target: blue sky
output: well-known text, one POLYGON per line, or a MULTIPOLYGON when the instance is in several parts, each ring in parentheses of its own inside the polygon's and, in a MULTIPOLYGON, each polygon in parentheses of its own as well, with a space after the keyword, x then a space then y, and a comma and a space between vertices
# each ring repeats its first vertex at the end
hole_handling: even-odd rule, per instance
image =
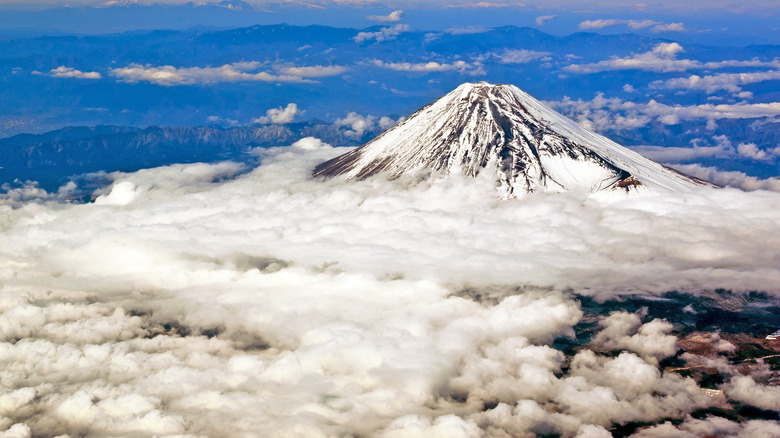
MULTIPOLYGON (((333 0, 289 1, 269 1, 247 0, 266 23, 317 24, 358 28, 382 23, 368 18, 386 16, 394 11, 403 10, 403 22, 415 29, 440 30, 456 26, 479 26, 490 27, 506 25, 532 26, 560 36, 583 30, 602 33, 675 33, 675 38, 699 42, 743 44, 780 43, 780 30, 776 19, 780 10, 780 1, 760 0, 738 2, 724 1, 670 1, 666 0, 624 1, 615 2, 583 0, 525 1, 521 2, 504 0, 482 1, 465 0, 447 1, 391 1, 333 0)), ((102 7, 130 4, 153 5, 180 5, 186 3, 179 0, 164 1, 130 0, 45 0, 25 3, 18 0, 0 0, 0 9, 40 9, 83 6, 102 7)), ((99 33, 129 30, 129 26, 110 29, 99 28, 99 33)), ((216 0, 198 0, 191 3, 196 5, 221 3, 216 0)), ((0 31, 15 28, 14 23, 0 23, 0 31)), ((177 19, 171 18, 165 28, 177 28, 177 19)), ((100 28, 101 19, 95 19, 93 27, 100 28)), ((236 14, 236 19, 247 16, 246 11, 236 14)), ((197 23, 208 26, 208 22, 197 23)))

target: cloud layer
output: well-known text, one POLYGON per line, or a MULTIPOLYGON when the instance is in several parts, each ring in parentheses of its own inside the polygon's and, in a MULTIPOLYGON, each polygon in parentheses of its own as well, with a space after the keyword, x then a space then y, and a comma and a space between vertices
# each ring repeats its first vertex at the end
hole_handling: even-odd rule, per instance
MULTIPOLYGON (((606 437, 611 424, 677 418, 683 430, 772 431, 772 422, 737 423, 685 416, 712 403, 692 379, 658 370, 657 362, 675 349, 668 323, 620 312, 600 318, 594 344, 567 359, 550 345, 555 338, 569 335, 583 315, 574 293, 609 298, 620 294, 716 289, 763 290, 780 297, 780 194, 707 189, 686 193, 646 193, 639 195, 536 194, 509 201, 499 200, 489 177, 412 180, 319 181, 308 177, 314 164, 345 151, 308 138, 290 147, 257 151, 264 164, 249 172, 235 163, 178 165, 112 176, 114 184, 98 193, 95 203, 78 205, 43 198, 38 202, 3 200, 0 211, 0 362, 6 393, 0 395, 0 425, 10 434, 107 436, 111 435, 265 436, 532 436, 545 434, 606 437)), ((774 389, 735 378, 724 388, 738 400, 770 408, 774 389)), ((657 436, 675 425, 657 425, 657 436)))

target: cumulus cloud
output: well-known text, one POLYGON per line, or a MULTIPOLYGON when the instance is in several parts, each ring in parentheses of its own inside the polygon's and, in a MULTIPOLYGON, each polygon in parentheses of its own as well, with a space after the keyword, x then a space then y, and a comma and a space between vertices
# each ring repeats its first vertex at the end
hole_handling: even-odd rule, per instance
POLYGON ((69 67, 61 66, 54 69, 50 70, 49 74, 54 77, 65 78, 92 79, 101 79, 102 77, 99 72, 83 72, 79 70, 69 67))
POLYGON ((401 121, 403 118, 395 120, 385 116, 377 118, 377 117, 370 115, 362 115, 355 112, 349 112, 346 117, 335 120, 335 125, 341 127, 347 127, 348 129, 345 134, 351 137, 357 138, 361 138, 365 132, 372 130, 375 126, 379 126, 380 128, 385 130, 390 128, 401 121))
POLYGON ((404 12, 403 10, 396 10, 385 16, 373 15, 366 17, 370 20, 373 21, 389 23, 390 22, 397 22, 402 20, 404 12))
POLYGON ((253 120, 253 123, 266 124, 270 123, 281 124, 291 123, 297 115, 303 113, 298 108, 297 104, 293 103, 290 103, 285 107, 274 108, 267 110, 266 115, 253 120))
POLYGON ((557 17, 557 15, 545 15, 541 16, 538 16, 535 20, 536 25, 541 26, 543 26, 546 22, 551 20, 557 17))
POLYGON ((744 157, 762 161, 766 160, 770 160, 775 157, 780 156, 780 146, 767 150, 759 149, 757 145, 753 143, 741 143, 737 145, 737 150, 740 155, 744 157))
POLYGON ((396 38, 403 33, 411 31, 411 28, 405 24, 398 24, 391 27, 386 27, 374 32, 359 32, 353 39, 355 42, 360 43, 371 40, 375 40, 376 42, 380 42, 392 40, 396 38))
POLYGON ((599 324, 604 329, 596 335, 592 341, 595 346, 610 350, 625 350, 640 354, 646 361, 656 364, 661 360, 674 355, 677 350, 676 337, 669 334, 673 328, 672 324, 659 319, 643 324, 639 315, 626 312, 614 312, 607 317, 601 320, 599 324))
POLYGON ((663 23, 648 19, 642 20, 607 19, 597 19, 593 20, 587 20, 580 23, 578 27, 582 30, 601 29, 618 25, 624 25, 633 30, 639 30, 647 28, 651 28, 652 32, 656 33, 665 32, 684 32, 685 28, 683 23, 663 23))
POLYGON ((710 436, 731 436, 741 438, 755 437, 770 438, 780 433, 780 426, 776 421, 754 420, 737 423, 718 416, 709 416, 702 419, 695 419, 690 416, 686 416, 683 422, 676 426, 671 422, 664 422, 663 424, 644 428, 632 436, 638 438, 664 438, 668 437, 691 438, 710 436))
POLYGON ((440 72, 455 71, 466 74, 475 75, 481 75, 486 73, 481 63, 477 62, 470 63, 465 61, 459 60, 450 63, 442 62, 442 63, 433 61, 420 63, 398 62, 387 62, 376 59, 369 61, 369 64, 377 67, 396 71, 428 73, 435 72, 440 72))
POLYGON ((277 72, 259 71, 265 64, 255 61, 227 64, 220 67, 189 67, 159 66, 132 64, 126 67, 111 69, 110 74, 124 82, 148 82, 164 86, 204 84, 211 84, 223 82, 290 82, 295 83, 312 82, 311 78, 339 75, 347 70, 344 66, 305 66, 293 67, 289 66, 277 67, 277 72))
MULTIPOLYGON (((673 348, 667 324, 621 312, 605 317, 593 335, 603 349, 584 347, 568 359, 552 342, 571 335, 583 316, 577 294, 608 298, 627 294, 718 289, 761 290, 780 297, 780 194, 703 188, 687 193, 648 192, 629 197, 621 194, 539 193, 511 200, 498 200, 492 179, 453 178, 424 180, 372 178, 363 181, 315 180, 309 176, 314 165, 347 151, 309 137, 290 147, 256 150, 262 164, 252 170, 235 163, 179 165, 108 175, 114 183, 95 194, 99 202, 72 205, 54 198, 34 203, 0 204, 0 364, 5 391, 0 397, 0 424, 7 434, 94 436, 231 435, 350 436, 530 436, 547 435, 603 437, 614 424, 674 419, 678 430, 772 430, 771 422, 732 424, 686 417, 712 403, 692 379, 660 371, 655 362, 673 348)), ((348 114, 341 124, 357 131, 369 117, 348 114)), ((741 398, 741 382, 732 379, 726 393, 741 398)))
POLYGON ((756 383, 750 376, 736 376, 723 386, 724 391, 731 398, 740 402, 766 410, 772 411, 776 411, 780 410, 780 387, 774 386, 769 386, 756 383))

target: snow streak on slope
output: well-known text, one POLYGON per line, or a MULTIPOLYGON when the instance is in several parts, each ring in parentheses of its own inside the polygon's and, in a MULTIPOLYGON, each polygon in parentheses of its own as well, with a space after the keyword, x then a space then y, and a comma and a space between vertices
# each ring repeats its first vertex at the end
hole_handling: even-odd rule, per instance
POLYGON ((315 167, 314 176, 345 175, 349 178, 364 178, 379 172, 386 172, 393 176, 429 171, 475 176, 484 169, 495 172, 497 184, 501 192, 508 196, 540 190, 549 191, 577 190, 596 191, 647 186, 677 191, 688 190, 703 183, 652 161, 578 125, 514 86, 481 83, 466 83, 435 102, 421 109, 403 122, 360 148, 315 167))

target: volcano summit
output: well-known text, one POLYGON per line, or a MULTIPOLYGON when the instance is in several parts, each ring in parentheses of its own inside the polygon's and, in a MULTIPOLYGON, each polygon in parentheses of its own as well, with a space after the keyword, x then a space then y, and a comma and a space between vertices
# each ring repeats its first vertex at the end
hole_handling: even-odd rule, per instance
POLYGON ((593 192, 609 190, 638 190, 643 187, 660 188, 676 191, 685 190, 708 183, 682 174, 650 160, 598 134, 589 131, 512 85, 497 85, 482 82, 463 84, 448 94, 419 110, 401 123, 360 147, 315 167, 313 175, 327 177, 342 176, 363 179, 383 171, 393 177, 427 171, 444 174, 462 173, 472 177, 484 171, 495 172, 497 189, 507 197, 537 191, 583 190, 593 192))

